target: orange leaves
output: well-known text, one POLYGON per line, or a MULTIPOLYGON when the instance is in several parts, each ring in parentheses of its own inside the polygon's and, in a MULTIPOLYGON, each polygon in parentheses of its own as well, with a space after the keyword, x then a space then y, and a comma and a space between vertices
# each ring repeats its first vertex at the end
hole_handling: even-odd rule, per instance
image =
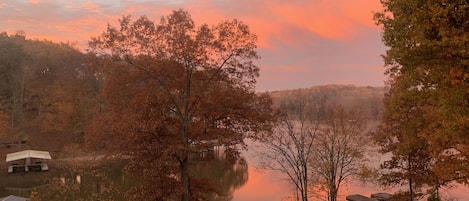
MULTIPOLYGON (((211 146, 228 146, 235 149, 237 145, 244 145, 243 140, 247 133, 255 133, 267 128, 271 118, 270 102, 257 98, 253 91, 259 69, 252 61, 258 58, 256 51, 256 36, 250 32, 247 26, 235 20, 223 22, 211 28, 206 25, 196 27, 188 12, 182 10, 172 11, 169 16, 163 17, 159 23, 155 24, 144 16, 134 22, 128 17, 122 17, 120 28, 111 27, 99 37, 91 39, 90 45, 94 52, 106 53, 102 58, 112 58, 104 70, 106 84, 104 94, 110 110, 102 116, 102 125, 108 127, 106 134, 114 136, 113 151, 128 154, 131 158, 130 167, 151 172, 146 162, 161 158, 161 162, 150 162, 159 168, 165 167, 157 174, 142 174, 146 177, 157 178, 161 184, 175 182, 169 176, 177 172, 183 198, 189 199, 189 173, 187 169, 191 153, 196 153, 213 143, 211 146)), ((165 196, 164 190, 155 193, 165 196)))

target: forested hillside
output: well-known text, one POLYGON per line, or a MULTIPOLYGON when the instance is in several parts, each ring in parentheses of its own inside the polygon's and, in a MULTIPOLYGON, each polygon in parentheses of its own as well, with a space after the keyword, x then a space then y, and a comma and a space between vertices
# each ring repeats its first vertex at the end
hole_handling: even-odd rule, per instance
POLYGON ((86 63, 85 55, 68 44, 59 44, 48 41, 29 40, 22 34, 9 35, 5 33, 0 33, 0 125, 1 147, 13 151, 26 148, 48 150, 58 153, 64 146, 74 143, 83 143, 85 130, 96 105, 95 101, 100 89, 98 82, 86 63), (25 143, 20 144, 21 140, 25 143))
POLYGON ((367 119, 371 121, 376 121, 381 119, 384 108, 382 100, 386 91, 385 87, 363 87, 351 85, 327 85, 323 86, 316 86, 303 89, 287 90, 270 92, 274 102, 277 107, 280 103, 291 100, 298 96, 312 96, 318 98, 324 98, 327 103, 332 104, 337 104, 349 109, 355 108, 363 111, 367 119))

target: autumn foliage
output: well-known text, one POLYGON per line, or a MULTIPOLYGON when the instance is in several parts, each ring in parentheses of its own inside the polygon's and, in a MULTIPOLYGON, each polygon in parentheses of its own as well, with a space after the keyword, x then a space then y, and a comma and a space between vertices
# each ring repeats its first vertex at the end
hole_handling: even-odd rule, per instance
POLYGON ((50 150, 52 152, 59 152, 66 144, 75 143, 79 144, 84 142, 84 134, 93 113, 96 103, 95 98, 100 91, 100 84, 87 64, 85 55, 68 44, 26 39, 25 35, 20 32, 13 35, 5 33, 0 33, 0 131, 1 142, 10 147, 14 146, 14 150, 29 148, 50 150), (12 145, 8 143, 23 141, 27 144, 12 145))
POLYGON ((217 146, 224 146, 229 154, 236 154, 238 149, 245 145, 243 140, 247 137, 255 137, 256 133, 270 128, 271 110, 271 102, 269 96, 256 94, 253 89, 260 69, 252 62, 259 57, 256 52, 256 37, 245 24, 237 20, 225 21, 211 27, 204 25, 196 27, 188 12, 177 10, 155 23, 144 16, 132 21, 129 15, 121 19, 119 28, 110 26, 102 35, 91 40, 90 47, 102 60, 102 70, 105 81, 104 96, 106 103, 100 115, 96 117, 94 128, 95 137, 113 152, 131 157, 127 170, 146 179, 146 183, 136 188, 129 195, 132 200, 150 199, 155 200, 195 199, 195 180, 188 169, 192 154, 217 146))
POLYGON ((385 96, 385 111, 378 142, 383 148, 382 152, 389 152, 393 153, 393 158, 382 166, 389 172, 383 176, 385 184, 409 184, 409 200, 415 199, 415 192, 423 191, 423 187, 428 186, 430 193, 437 192, 438 188, 452 182, 468 183, 469 129, 469 53, 467 49, 469 26, 468 20, 469 12, 469 5, 462 1, 429 1, 407 0, 382 0, 384 11, 376 13, 375 18, 378 24, 383 26, 383 42, 389 47, 384 58, 390 91, 385 96))

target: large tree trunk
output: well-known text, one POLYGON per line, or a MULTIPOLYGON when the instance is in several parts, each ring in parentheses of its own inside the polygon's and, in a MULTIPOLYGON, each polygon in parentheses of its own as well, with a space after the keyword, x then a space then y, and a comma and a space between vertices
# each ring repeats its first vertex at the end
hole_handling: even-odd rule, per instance
POLYGON ((189 162, 187 154, 180 162, 181 178, 182 196, 182 201, 189 201, 190 199, 190 191, 189 172, 189 162))
POLYGON ((413 201, 414 199, 413 185, 412 174, 413 169, 411 163, 411 156, 409 156, 408 159, 408 167, 407 167, 409 175, 409 187, 410 201, 413 201))
POLYGON ((304 189, 302 193, 303 199, 303 201, 308 201, 308 166, 306 165, 309 165, 305 162, 303 166, 303 173, 304 171, 303 179, 303 183, 304 189))
POLYGON ((412 178, 409 178, 409 187, 410 197, 410 201, 413 201, 414 199, 413 200, 414 196, 413 189, 412 178))
POLYGON ((329 201, 337 201, 337 200, 338 188, 337 190, 336 186, 331 186, 329 190, 329 201))

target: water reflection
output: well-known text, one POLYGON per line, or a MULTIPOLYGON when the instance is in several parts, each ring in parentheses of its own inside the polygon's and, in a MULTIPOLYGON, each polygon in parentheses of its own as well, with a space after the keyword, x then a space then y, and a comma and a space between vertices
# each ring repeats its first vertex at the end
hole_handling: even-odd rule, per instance
MULTIPOLYGON (((114 161, 103 165, 88 167, 82 167, 59 164, 51 165, 50 171, 44 172, 14 173, 14 174, 0 173, 0 197, 11 195, 26 197, 33 195, 34 200, 61 200, 65 201, 70 200, 74 201, 81 200, 125 200, 124 193, 141 182, 137 179, 131 177, 123 172, 125 161, 114 161)), ((217 201, 223 201, 232 200, 234 191, 244 185, 248 179, 248 166, 244 158, 231 158, 216 152, 208 152, 203 154, 193 156, 192 160, 191 169, 193 185, 198 186, 201 192, 199 196, 204 200, 217 201)))
POLYGON ((30 197, 33 193, 35 200, 100 200, 124 200, 122 192, 130 188, 131 184, 122 172, 123 165, 125 164, 121 161, 109 163, 105 165, 86 167, 82 167, 66 166, 62 164, 53 166, 46 172, 36 172, 18 173, 1 175, 0 184, 0 197, 11 195, 15 195, 23 197, 30 197))
POLYGON ((42 174, 31 174, 23 173, 13 174, 7 175, 6 170, 1 173, 0 186, 0 197, 4 197, 8 195, 14 195, 26 197, 29 197, 30 191, 36 188, 40 187, 46 184, 42 180, 42 174))
POLYGON ((193 157, 191 167, 191 173, 198 179, 198 183, 209 191, 205 191, 205 195, 202 194, 203 200, 216 201, 227 201, 233 199, 233 193, 248 181, 248 166, 246 160, 241 157, 228 157, 224 154, 220 154, 217 152, 207 152, 193 157))
MULTIPOLYGON (((140 181, 122 173, 124 162, 117 161, 105 165, 88 168, 81 168, 73 166, 62 167, 52 166, 48 172, 38 172, 7 174, 6 168, 0 171, 0 197, 11 195, 30 197, 32 191, 36 191, 35 197, 42 201, 51 200, 126 200, 123 194, 140 181)), ((264 201, 281 200, 287 197, 291 189, 287 182, 274 172, 257 171, 253 166, 256 161, 248 153, 244 153, 250 164, 249 168, 245 159, 228 160, 223 156, 208 154, 193 157, 192 173, 203 181, 198 183, 206 188, 210 186, 212 191, 202 191, 206 200, 264 201)), ((383 189, 375 184, 356 182, 352 182, 343 187, 341 194, 342 196, 359 193, 368 196, 372 193, 381 192, 393 192, 388 189, 383 189)), ((446 198, 461 201, 469 201, 469 187, 455 184, 451 189, 442 189, 442 193, 446 198)))

